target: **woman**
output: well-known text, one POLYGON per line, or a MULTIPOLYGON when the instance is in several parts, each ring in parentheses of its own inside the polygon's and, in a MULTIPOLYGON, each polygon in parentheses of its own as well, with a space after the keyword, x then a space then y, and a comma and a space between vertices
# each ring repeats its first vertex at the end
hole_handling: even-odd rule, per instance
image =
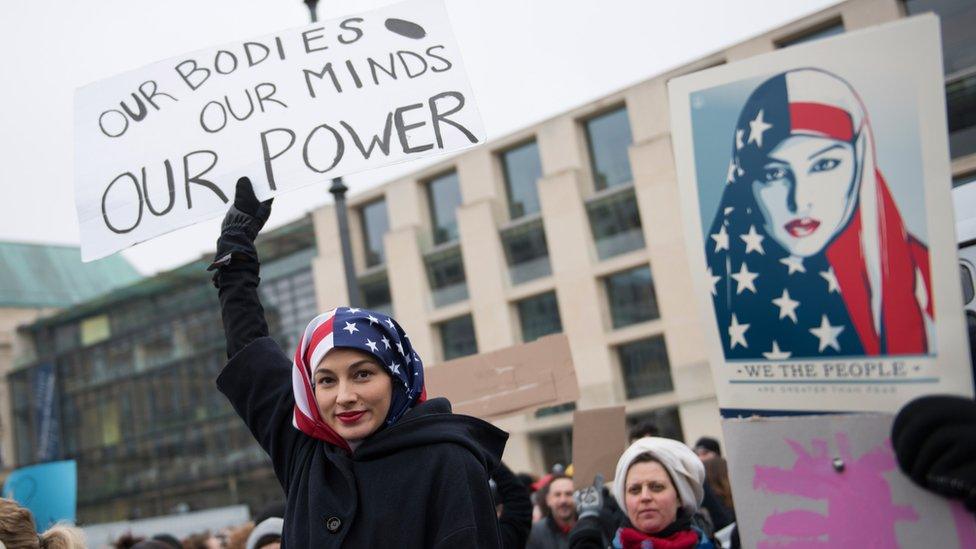
POLYGON ((338 308, 314 318, 305 330, 292 361, 269 336, 258 294, 258 260, 253 241, 270 213, 270 201, 259 204, 247 179, 242 178, 218 239, 215 283, 219 290, 229 361, 217 379, 218 388, 225 394, 269 456, 287 498, 281 544, 286 547, 499 547, 498 526, 487 478, 500 460, 507 434, 476 418, 451 414, 450 402, 442 398, 426 400, 422 361, 399 324, 387 315, 353 308, 338 308))
POLYGON ((779 359, 847 355, 923 354, 932 352, 932 305, 927 247, 908 231, 875 160, 874 136, 867 113, 857 93, 843 79, 819 69, 798 69, 770 77, 752 92, 738 118, 723 196, 705 243, 713 303, 727 359, 779 359))
MULTIPOLYGON (((692 521, 703 500, 704 465, 692 450, 680 442, 664 438, 647 437, 636 440, 618 460, 613 485, 613 496, 626 514, 621 525, 612 532, 610 547, 622 549, 712 549, 716 544, 692 521)), ((610 507, 603 504, 600 485, 585 489, 577 498, 580 510, 580 518, 570 537, 570 548, 577 549, 606 547, 608 527, 612 521, 610 507)))
POLYGON ((731 487, 726 459, 719 456, 703 461, 705 471, 706 483, 722 505, 732 513, 734 522, 734 506, 732 498, 731 487))
POLYGON ((59 524, 53 526, 41 534, 37 532, 33 516, 31 512, 14 501, 9 499, 0 498, 0 546, 10 549, 82 549, 86 548, 83 531, 67 525, 59 524))

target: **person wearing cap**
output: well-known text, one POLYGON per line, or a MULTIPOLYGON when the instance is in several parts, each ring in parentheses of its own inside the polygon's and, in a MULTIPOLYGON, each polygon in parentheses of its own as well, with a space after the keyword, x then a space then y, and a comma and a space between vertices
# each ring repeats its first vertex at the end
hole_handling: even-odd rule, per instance
POLYGON ((311 319, 291 360, 270 336, 258 295, 259 263, 254 240, 270 214, 271 200, 259 203, 247 178, 238 180, 234 202, 224 219, 213 265, 215 285, 218 289, 229 360, 216 382, 267 454, 287 499, 281 529, 282 547, 495 548, 499 546, 498 522, 489 489, 488 476, 500 460, 508 434, 477 418, 453 414, 446 398, 426 398, 423 363, 400 324, 386 314, 340 306, 311 319))
POLYGON ((720 457, 722 455, 719 441, 711 437, 704 436, 699 438, 694 447, 694 451, 703 462, 713 458, 720 457))
POLYGON ((248 536, 245 543, 245 549, 277 549, 280 547, 283 525, 283 519, 279 517, 270 517, 258 522, 248 536))
POLYGON ((704 494, 704 465, 690 448, 681 442, 664 438, 646 437, 637 440, 623 453, 617 463, 612 490, 613 496, 624 511, 625 516, 621 524, 614 529, 609 519, 602 488, 602 476, 593 485, 574 494, 580 515, 576 526, 570 536, 570 548, 575 549, 605 548, 640 549, 648 547, 674 549, 713 549, 716 543, 694 523, 693 518, 700 507, 704 494))

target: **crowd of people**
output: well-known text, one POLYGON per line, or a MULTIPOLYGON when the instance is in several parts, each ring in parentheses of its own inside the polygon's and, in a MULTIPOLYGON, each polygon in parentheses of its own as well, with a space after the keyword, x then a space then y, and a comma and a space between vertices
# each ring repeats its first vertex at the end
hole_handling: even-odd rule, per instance
MULTIPOLYGON (((400 324, 385 314, 344 306, 316 316, 306 327, 294 356, 289 358, 270 336, 258 292, 260 264, 254 241, 271 212, 271 201, 258 202, 247 178, 242 178, 223 224, 212 269, 221 307, 229 361, 215 381, 269 457, 285 500, 257 514, 253 522, 220 531, 200 533, 181 540, 163 533, 147 538, 127 535, 115 541, 117 549, 259 549, 283 547, 348 547, 558 549, 566 548, 677 549, 739 546, 728 470, 718 440, 701 437, 692 448, 680 441, 661 437, 653 423, 633 428, 629 447, 619 456, 613 480, 572 478, 572 466, 559 466, 540 478, 513 473, 501 460, 508 434, 491 424, 473 417, 453 414, 448 399, 427 397, 423 361, 400 324)), ((896 420, 892 439, 902 469, 915 481, 946 496, 962 498, 971 510, 976 510, 976 403, 936 397, 909 405, 896 420)), ((11 500, 0 500, 0 543, 8 549, 73 549, 86 546, 79 530, 61 524, 39 534, 29 512, 11 500)))

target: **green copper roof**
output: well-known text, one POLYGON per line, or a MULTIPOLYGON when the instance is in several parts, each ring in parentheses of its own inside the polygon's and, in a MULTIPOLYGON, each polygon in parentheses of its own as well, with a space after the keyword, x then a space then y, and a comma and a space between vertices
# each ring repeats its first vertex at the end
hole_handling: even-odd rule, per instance
POLYGON ((142 277, 120 254, 83 264, 78 247, 10 242, 0 242, 0 307, 63 307, 93 298, 114 288, 129 284, 142 277))

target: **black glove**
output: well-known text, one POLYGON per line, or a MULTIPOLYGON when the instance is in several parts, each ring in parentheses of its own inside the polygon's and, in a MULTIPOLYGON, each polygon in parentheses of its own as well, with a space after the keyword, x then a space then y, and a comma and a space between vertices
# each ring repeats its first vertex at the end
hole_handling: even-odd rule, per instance
POLYGON ((901 470, 918 485, 947 497, 962 499, 969 510, 976 513, 976 400, 951 396, 928 396, 919 398, 907 404, 900 410, 893 423, 891 439, 901 470))
POLYGON ((254 240, 270 216, 273 198, 260 203, 256 198, 249 178, 243 177, 237 181, 234 202, 226 214, 221 226, 221 234, 217 242, 217 248, 214 262, 207 269, 214 270, 229 264, 235 259, 242 259, 257 262, 257 254, 254 245, 254 240))

